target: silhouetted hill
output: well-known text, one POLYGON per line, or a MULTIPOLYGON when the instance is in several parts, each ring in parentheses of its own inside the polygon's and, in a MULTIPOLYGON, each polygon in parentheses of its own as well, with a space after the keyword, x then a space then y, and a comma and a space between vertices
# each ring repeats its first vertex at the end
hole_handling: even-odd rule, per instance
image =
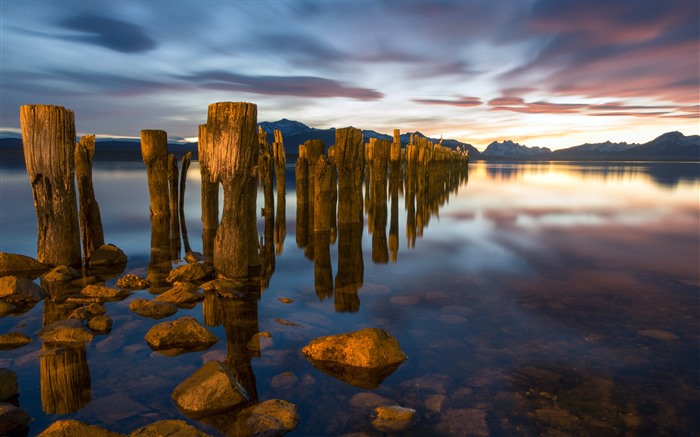
POLYGON ((538 147, 529 147, 518 144, 508 140, 501 142, 495 141, 489 144, 486 149, 482 153, 482 157, 486 158, 491 157, 525 158, 537 157, 551 153, 550 148, 538 147))

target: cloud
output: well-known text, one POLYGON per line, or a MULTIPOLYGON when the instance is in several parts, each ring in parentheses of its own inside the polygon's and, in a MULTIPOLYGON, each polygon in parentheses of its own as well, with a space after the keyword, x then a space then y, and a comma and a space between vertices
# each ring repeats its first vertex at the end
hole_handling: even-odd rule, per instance
POLYGON ((417 103, 423 104, 434 105, 442 105, 462 107, 470 107, 483 105, 480 99, 476 97, 461 97, 454 100, 428 99, 414 99, 413 101, 417 103))
POLYGON ((291 96, 313 98, 342 97, 365 101, 381 100, 385 96, 381 92, 366 88, 351 86, 341 82, 329 79, 311 76, 270 76, 262 75, 256 76, 239 74, 221 71, 207 71, 188 76, 180 77, 196 84, 201 88, 226 91, 235 91, 256 94, 280 96, 291 96))
POLYGON ((150 51, 157 47, 156 41, 147 34, 142 27, 129 22, 106 17, 90 13, 84 13, 61 20, 57 23, 62 28, 81 33, 83 35, 67 35, 55 36, 61 39, 81 42, 106 48, 123 53, 142 53, 150 51))
POLYGON ((553 114, 572 113, 578 113, 583 108, 589 106, 585 104, 568 104, 552 103, 543 101, 539 101, 526 103, 523 99, 508 97, 493 99, 488 104, 492 106, 489 110, 496 111, 509 111, 521 113, 553 114))

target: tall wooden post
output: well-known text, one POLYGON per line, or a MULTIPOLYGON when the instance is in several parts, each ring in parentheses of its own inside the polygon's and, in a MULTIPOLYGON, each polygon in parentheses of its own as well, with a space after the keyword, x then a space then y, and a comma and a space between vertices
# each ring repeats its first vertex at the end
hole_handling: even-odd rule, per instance
POLYGON ((242 277, 248 275, 248 267, 259 266, 258 241, 256 223, 256 176, 255 171, 258 155, 258 138, 256 130, 257 118, 257 105, 243 102, 221 102, 208 105, 207 140, 213 151, 209 165, 214 179, 221 182, 223 186, 224 196, 222 219, 217 231, 214 243, 214 267, 218 274, 230 277, 242 277))
POLYGON ((171 239, 171 258, 174 260, 179 259, 181 247, 180 228, 178 209, 178 205, 179 197, 178 193, 179 189, 179 175, 177 163, 177 160, 174 154, 168 154, 168 170, 169 192, 169 203, 171 222, 170 220, 171 231, 170 235, 171 239))
POLYGON ((275 130, 274 133, 275 140, 273 144, 273 153, 277 193, 279 199, 280 194, 284 195, 286 188, 285 174, 286 172, 286 154, 284 146, 282 134, 280 130, 275 130))
POLYGON ((338 172, 338 223, 355 223, 361 221, 362 211, 361 178, 363 157, 364 151, 362 130, 355 128, 342 128, 336 130, 335 159, 338 172), (360 189, 358 193, 358 184, 360 189))
POLYGON ((168 183, 168 159, 167 132, 160 130, 141 130, 141 148, 143 160, 146 166, 150 199, 150 208, 151 216, 164 214, 169 216, 170 213, 168 183))
POLYGON ((78 185, 79 201, 79 213, 81 232, 83 251, 83 259, 86 264, 94 251, 104 244, 104 235, 99 206, 94 193, 92 178, 92 163, 95 150, 95 135, 87 135, 80 138, 80 143, 76 143, 75 154, 76 176, 78 185))
POLYGON ((181 164, 181 171, 179 193, 178 212, 179 214, 181 231, 185 253, 191 252, 191 248, 189 242, 187 228, 185 220, 184 205, 185 191, 186 187, 187 173, 190 166, 192 152, 188 152, 182 157, 181 164))
POLYGON ((61 106, 43 105, 25 105, 20 107, 20 119, 26 168, 31 183, 37 219, 37 260, 50 265, 77 265, 81 264, 80 232, 74 179, 75 175, 75 133, 74 112, 61 106))

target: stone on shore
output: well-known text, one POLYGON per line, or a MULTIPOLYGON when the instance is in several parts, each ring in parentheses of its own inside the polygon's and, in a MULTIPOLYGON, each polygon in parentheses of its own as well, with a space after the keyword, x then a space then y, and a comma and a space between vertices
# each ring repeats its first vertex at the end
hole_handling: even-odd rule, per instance
POLYGON ((0 401, 4 401, 18 394, 19 392, 19 387, 16 374, 15 372, 9 369, 5 368, 0 368, 0 401))
POLYGON ((91 425, 75 420, 58 420, 52 424, 41 433, 37 437, 71 437, 75 436, 96 437, 125 437, 124 434, 113 432, 95 425, 91 425))
POLYGON ((192 416, 199 417, 225 411, 249 400, 246 390, 233 376, 223 364, 215 361, 211 361, 206 363, 198 370, 175 388, 171 397, 181 411, 192 416))
POLYGON ((165 436, 170 437, 206 437, 208 435, 182 420, 172 420, 162 420, 142 427, 130 433, 127 437, 161 437, 165 436))
POLYGON ((47 343, 71 345, 81 345, 94 339, 94 334, 84 325, 82 321, 73 319, 57 321, 47 326, 38 331, 37 336, 47 343))
POLYGON ((0 335, 0 350, 9 350, 16 349, 32 342, 30 337, 22 333, 18 332, 10 332, 5 334, 0 335))
POLYGON ((171 316, 177 312, 178 308, 173 304, 166 302, 155 301, 155 300, 150 301, 144 298, 137 298, 130 302, 129 309, 140 316, 155 319, 160 319, 171 316))
POLYGON ((101 267, 122 265, 127 263, 128 257, 119 248, 112 244, 104 244, 95 250, 88 261, 88 266, 91 268, 101 267))
POLYGON ((178 305, 192 304, 204 299, 204 294, 199 292, 197 286, 186 282, 180 282, 171 289, 157 296, 153 301, 166 302, 178 305))
POLYGON ((8 403, 0 403, 0 435, 5 436, 18 435, 29 426, 32 420, 30 415, 23 409, 8 403))
POLYGON ((167 278, 167 281, 173 284, 177 282, 194 282, 199 281, 213 274, 213 268, 200 263, 190 263, 178 267, 170 272, 167 278))
POLYGON ((363 368, 378 368, 400 364, 407 359, 400 346, 399 341, 385 330, 376 328, 368 328, 349 333, 320 337, 313 340, 302 349, 302 353, 309 358, 318 361, 328 361, 363 368))
POLYGON ((414 409, 397 406, 381 406, 374 409, 372 416, 372 425, 381 432, 398 432, 404 430, 409 427, 416 411, 414 409))
POLYGON ((155 350, 164 350, 175 349, 185 351, 199 351, 207 349, 217 342, 218 338, 209 331, 195 319, 188 316, 179 319, 160 323, 152 327, 145 336, 145 340, 150 347, 155 350))
POLYGON ((49 266, 40 262, 33 258, 23 255, 0 252, 0 276, 11 275, 18 275, 30 278, 36 278, 43 272, 49 269, 49 266))
POLYGON ((297 406, 283 400, 276 399, 272 399, 263 402, 257 405, 250 411, 250 415, 246 421, 246 424, 251 434, 249 435, 257 436, 274 437, 283 435, 294 430, 297 426, 299 422, 298 410, 297 406))
POLYGON ((15 276, 5 276, 0 278, 0 299, 9 302, 33 302, 35 303, 44 298, 47 294, 45 290, 31 280, 26 278, 15 276))
POLYGON ((122 277, 116 282, 116 287, 127 290, 141 290, 149 288, 151 285, 150 281, 137 275, 133 274, 127 274, 122 277))
POLYGON ((98 285, 88 285, 81 290, 81 295, 89 297, 96 297, 101 299, 114 300, 118 300, 123 299, 130 295, 129 291, 121 289, 114 288, 98 285))

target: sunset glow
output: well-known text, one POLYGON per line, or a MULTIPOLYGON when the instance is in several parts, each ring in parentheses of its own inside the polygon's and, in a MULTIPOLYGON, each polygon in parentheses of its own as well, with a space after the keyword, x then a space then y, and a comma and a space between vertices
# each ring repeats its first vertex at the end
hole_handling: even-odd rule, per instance
POLYGON ((0 127, 7 133, 19 127, 19 107, 24 104, 58 104, 75 111, 77 132, 136 138, 141 129, 165 129, 173 139, 196 138, 198 124, 205 123, 207 104, 220 101, 247 101, 257 103, 259 121, 294 119, 316 128, 354 126, 390 134, 393 128, 466 141, 483 150, 491 141, 508 139, 530 146, 557 148, 604 141, 644 143, 670 130, 692 135, 700 133, 700 4, 696 0, 599 2, 523 1, 344 2, 81 2, 3 1, 0 5, 2 95, 0 127))

